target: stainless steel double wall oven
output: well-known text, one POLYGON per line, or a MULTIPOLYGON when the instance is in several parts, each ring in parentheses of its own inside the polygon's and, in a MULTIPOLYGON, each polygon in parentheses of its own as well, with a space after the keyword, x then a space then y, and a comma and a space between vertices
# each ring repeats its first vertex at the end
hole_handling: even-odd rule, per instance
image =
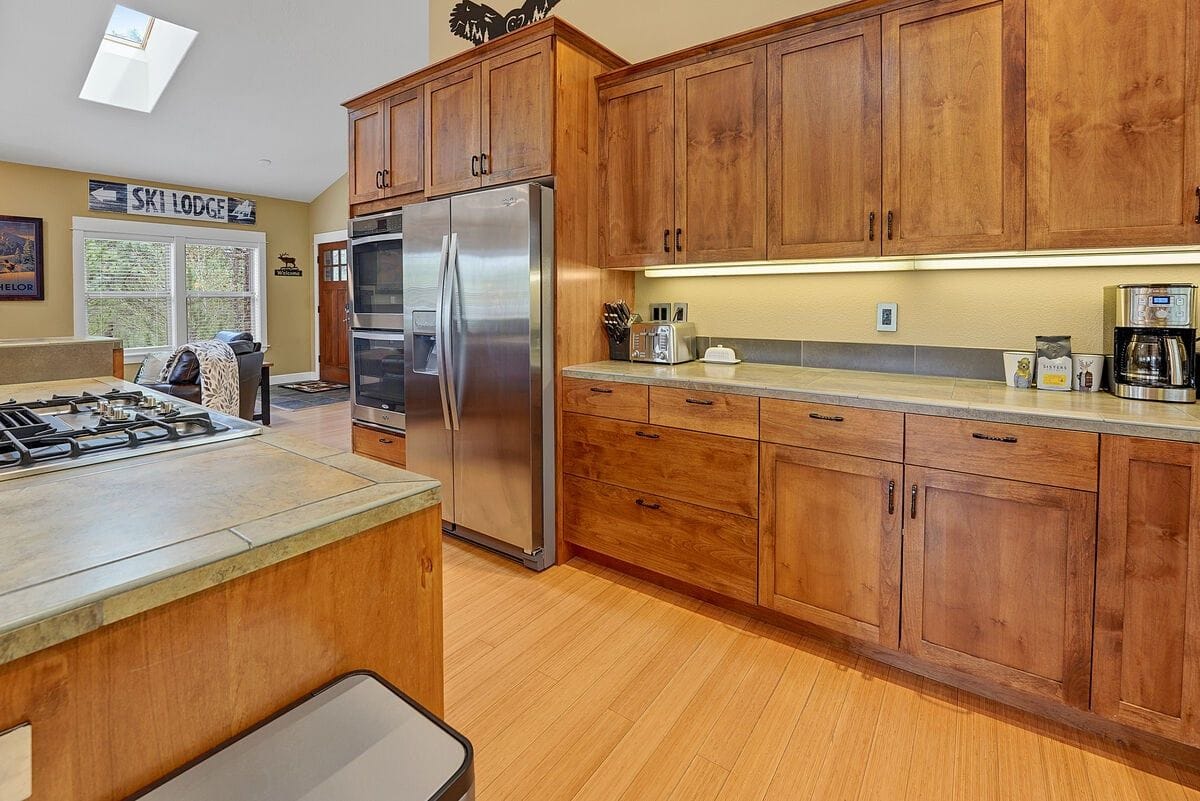
POLYGON ((350 221, 348 231, 351 305, 352 309, 350 367, 352 390, 352 415, 355 420, 399 431, 406 429, 405 377, 404 373, 405 353, 403 263, 403 211, 385 213, 356 218, 350 221))

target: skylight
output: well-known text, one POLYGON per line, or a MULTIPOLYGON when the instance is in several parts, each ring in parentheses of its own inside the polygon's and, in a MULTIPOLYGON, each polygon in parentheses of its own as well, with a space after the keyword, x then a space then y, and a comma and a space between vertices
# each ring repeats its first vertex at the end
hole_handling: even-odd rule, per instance
POLYGON ((117 42, 144 49, 154 23, 154 17, 118 4, 115 7, 106 30, 105 37, 111 41, 117 42))
POLYGON ((117 4, 101 39, 94 61, 79 96, 85 100, 150 113, 154 108, 197 35, 196 31, 117 4))

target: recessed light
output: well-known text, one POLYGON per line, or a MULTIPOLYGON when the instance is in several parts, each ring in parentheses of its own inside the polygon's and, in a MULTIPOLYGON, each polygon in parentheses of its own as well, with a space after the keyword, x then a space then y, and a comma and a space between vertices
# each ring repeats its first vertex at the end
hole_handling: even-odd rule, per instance
POLYGON ((260 166, 265 168, 270 167, 273 163, 271 159, 267 158, 261 158, 258 162, 260 166))

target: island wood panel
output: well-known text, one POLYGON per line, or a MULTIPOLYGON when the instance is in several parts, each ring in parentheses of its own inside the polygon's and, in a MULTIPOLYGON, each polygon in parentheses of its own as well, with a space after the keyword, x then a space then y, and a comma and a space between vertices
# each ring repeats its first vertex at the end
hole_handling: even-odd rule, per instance
POLYGON ((772 44, 768 51, 768 259, 879 256, 882 251, 881 31, 879 18, 869 18, 772 44))
POLYGON ((125 369, 124 352, 123 348, 115 348, 113 351, 112 364, 113 369, 112 376, 125 381, 125 369))
POLYGON ((604 267, 638 267, 675 263, 673 230, 675 225, 675 106, 673 73, 667 72, 607 88, 600 92, 600 264, 604 267))
POLYGON ((404 435, 354 423, 352 427, 352 446, 353 452, 389 463, 402 468, 406 466, 406 439, 404 435))
POLYGON ((608 483, 749 517, 758 517, 758 444, 747 440, 569 413, 564 415, 562 464, 565 473, 608 483))
POLYGON ((550 175, 553 171, 554 81, 552 39, 548 37, 484 60, 481 66, 482 127, 481 136, 482 152, 486 159, 481 162, 482 182, 484 186, 528 180, 550 175))
POLYGON ((442 623, 442 577, 440 508, 435 506, 102 628, 0 667, 0 731, 28 720, 33 723, 33 801, 96 801, 122 798, 347 671, 374 670, 438 715, 443 709, 442 623))
POLYGON ((761 402, 761 439, 768 442, 897 462, 902 462, 904 455, 905 415, 900 413, 824 404, 763 398, 761 402))
POLYGON ((753 440, 759 439, 759 399, 754 396, 653 386, 649 392, 649 420, 654 424, 753 440))
POLYGON ((562 378, 562 408, 567 411, 638 422, 649 422, 649 387, 645 385, 566 378, 562 378))
POLYGON ((757 596, 757 575, 758 527, 755 520, 656 495, 571 476, 565 480, 565 520, 567 540, 578 545, 747 603, 755 603, 757 596))
POLYGON ((732 55, 715 58, 674 71, 675 155, 675 260, 680 263, 760 260, 766 258, 766 178, 767 168, 766 47, 760 47, 732 55))
POLYGON ((1087 708, 1089 702, 1096 535, 1096 493, 909 466, 905 470, 908 512, 904 542, 902 648, 919 658, 1028 693, 1087 708))
POLYGON ((1102 466, 1092 706, 1095 712, 1107 718, 1183 742, 1200 746, 1200 445, 1112 436, 1102 438, 1102 466))
POLYGON ((480 188, 481 184, 480 168, 481 142, 481 69, 479 63, 430 82, 425 86, 425 108, 426 130, 425 134, 426 194, 431 197, 480 188))
POLYGON ((1200 12, 1194 0, 1028 0, 1029 245, 1038 248, 1164 245, 1200 242, 1200 12))
POLYGON ((380 198, 382 192, 380 172, 384 168, 385 152, 385 102, 381 101, 349 112, 349 183, 350 203, 370 202, 380 198))
POLYGON ((900 625, 901 517, 903 511, 902 466, 894 463, 818 451, 764 444, 761 451, 760 547, 759 604, 787 615, 889 648, 899 647, 900 625))
POLYGON ((1014 250, 1025 247, 1025 133, 1024 0, 933 0, 886 14, 883 18, 884 255, 1014 250))
POLYGON ((388 171, 385 181, 384 197, 395 197, 422 192, 424 188, 424 92, 422 87, 417 87, 392 97, 386 101, 387 113, 387 127, 386 134, 388 159, 386 167, 388 171))
POLYGON ((906 462, 913 464, 1094 492, 1099 482, 1099 436, 1094 433, 1059 430, 1038 427, 909 414, 906 418, 906 462))

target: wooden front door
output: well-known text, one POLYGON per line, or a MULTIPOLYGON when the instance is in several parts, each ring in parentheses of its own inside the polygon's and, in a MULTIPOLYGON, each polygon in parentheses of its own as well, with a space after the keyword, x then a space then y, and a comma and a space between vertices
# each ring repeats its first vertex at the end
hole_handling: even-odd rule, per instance
POLYGON ((347 242, 342 241, 318 245, 319 378, 324 381, 349 383, 349 312, 347 242))

